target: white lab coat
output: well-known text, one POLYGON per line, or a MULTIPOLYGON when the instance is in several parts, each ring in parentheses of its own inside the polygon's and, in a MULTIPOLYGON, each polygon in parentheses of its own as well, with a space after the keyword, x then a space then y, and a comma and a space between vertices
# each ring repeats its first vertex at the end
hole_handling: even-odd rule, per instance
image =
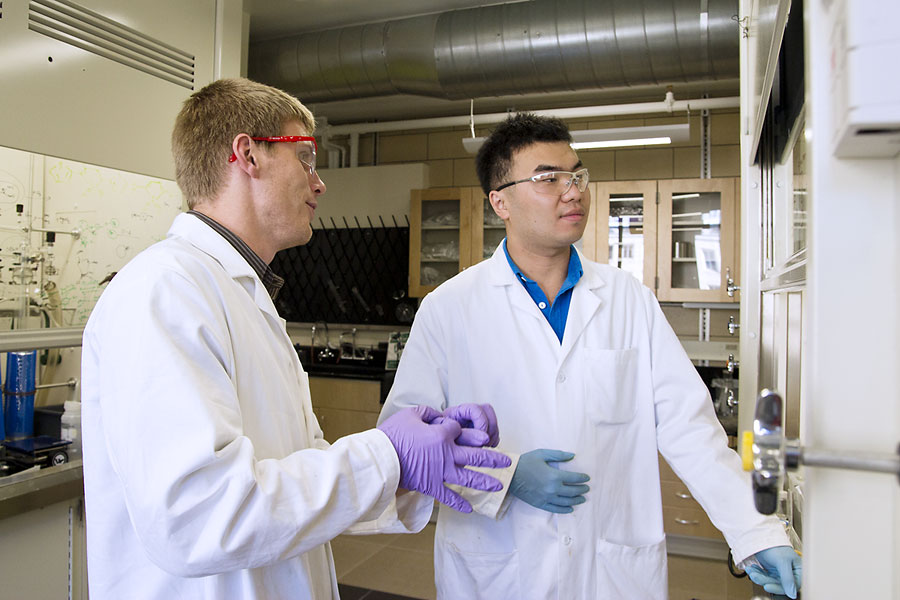
POLYGON ((382 418, 407 405, 425 401, 436 409, 467 402, 492 403, 500 426, 500 449, 520 454, 540 447, 572 451, 576 457, 559 468, 590 474, 588 501, 567 515, 553 515, 510 496, 508 509, 499 520, 441 509, 436 532, 435 564, 439 599, 657 600, 667 597, 666 555, 657 451, 669 462, 726 537, 737 562, 763 548, 789 543, 780 523, 755 512, 750 485, 715 416, 707 390, 664 317, 653 294, 628 273, 581 258, 585 273, 574 289, 562 344, 512 271, 501 247, 492 258, 464 271, 427 296, 418 310, 382 418))
POLYGON ((353 526, 358 531, 415 532, 424 527, 431 513, 432 499, 413 493, 394 500, 399 478, 399 462, 389 439, 378 429, 348 436, 328 446, 312 411, 307 380, 272 301, 251 267, 224 238, 191 214, 176 217, 167 239, 144 251, 116 275, 96 305, 84 333, 82 376, 84 481, 86 499, 89 584, 92 600, 133 598, 184 599, 330 599, 339 597, 329 540, 353 526))

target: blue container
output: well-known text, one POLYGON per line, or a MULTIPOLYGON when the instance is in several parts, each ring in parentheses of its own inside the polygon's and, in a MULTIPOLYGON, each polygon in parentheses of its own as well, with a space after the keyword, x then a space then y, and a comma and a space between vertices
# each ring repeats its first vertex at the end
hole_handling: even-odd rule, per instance
POLYGON ((33 437, 34 431, 34 410, 35 388, 36 350, 29 352, 11 352, 7 353, 6 381, 3 388, 5 429, 6 438, 12 440, 33 437))

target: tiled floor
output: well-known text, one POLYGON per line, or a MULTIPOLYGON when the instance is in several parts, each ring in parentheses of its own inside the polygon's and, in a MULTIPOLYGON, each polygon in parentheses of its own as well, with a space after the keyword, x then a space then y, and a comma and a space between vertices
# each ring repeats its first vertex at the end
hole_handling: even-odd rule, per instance
MULTIPOLYGON (((433 550, 434 524, 429 524, 420 534, 410 535, 340 536, 332 542, 338 581, 340 585, 342 600, 401 600, 405 597, 424 600, 436 599, 433 565, 433 550)), ((724 561, 716 561, 669 555, 669 600, 748 600, 753 597, 752 585, 747 578, 737 579, 731 576, 724 561)))

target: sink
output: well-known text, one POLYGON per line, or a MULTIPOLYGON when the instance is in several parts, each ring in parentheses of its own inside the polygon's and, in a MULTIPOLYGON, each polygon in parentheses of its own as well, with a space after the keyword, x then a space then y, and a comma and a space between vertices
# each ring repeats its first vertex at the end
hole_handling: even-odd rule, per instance
POLYGON ((298 344, 294 346, 304 370, 311 375, 325 375, 355 378, 380 379, 385 373, 386 350, 375 349, 370 352, 371 357, 367 359, 341 359, 338 352, 334 351, 333 356, 320 358, 320 352, 325 348, 317 346, 310 351, 310 347, 298 344))

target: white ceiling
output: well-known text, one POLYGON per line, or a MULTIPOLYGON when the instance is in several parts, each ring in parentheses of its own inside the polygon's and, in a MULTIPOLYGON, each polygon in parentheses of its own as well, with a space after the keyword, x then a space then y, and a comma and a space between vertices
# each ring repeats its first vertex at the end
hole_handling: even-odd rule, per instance
MULTIPOLYGON (((278 38, 294 34, 410 17, 458 9, 464 9, 506 3, 493 0, 249 0, 244 4, 250 15, 250 42, 278 38)), ((469 115, 470 100, 448 100, 419 96, 397 95, 376 98, 310 103, 309 107, 318 118, 326 118, 331 124, 339 124, 372 121, 390 121, 445 116, 469 115)), ((582 90, 573 92, 474 98, 475 114, 502 112, 510 110, 539 110, 565 107, 659 101, 664 98, 665 86, 644 86, 627 88, 582 90)), ((678 84, 674 91, 676 99, 698 98, 707 93, 710 97, 738 95, 738 80, 678 84)))

